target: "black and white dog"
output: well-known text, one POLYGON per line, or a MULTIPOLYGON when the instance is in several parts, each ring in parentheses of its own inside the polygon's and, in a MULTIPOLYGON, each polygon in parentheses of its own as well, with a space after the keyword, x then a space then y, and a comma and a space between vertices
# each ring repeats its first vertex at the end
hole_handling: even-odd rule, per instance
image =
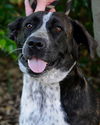
POLYGON ((97 102, 97 97, 95 93, 84 77, 81 71, 77 65, 78 53, 79 45, 84 44, 87 48, 91 56, 93 56, 93 52, 96 46, 96 42, 93 39, 85 29, 82 24, 77 21, 75 21, 70 18, 63 13, 51 12, 36 12, 29 16, 20 18, 11 24, 9 26, 11 33, 11 38, 16 41, 18 46, 22 47, 22 51, 20 53, 19 66, 24 75, 23 78, 23 88, 21 102, 21 106, 20 119, 19 121, 20 125, 99 125, 99 105, 97 102))

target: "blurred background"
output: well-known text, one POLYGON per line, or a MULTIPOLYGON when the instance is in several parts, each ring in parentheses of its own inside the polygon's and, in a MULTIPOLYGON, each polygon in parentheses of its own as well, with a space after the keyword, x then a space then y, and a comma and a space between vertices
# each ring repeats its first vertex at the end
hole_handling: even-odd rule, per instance
MULTIPOLYGON (((22 86, 22 74, 19 70, 17 62, 18 56, 15 50, 16 48, 16 43, 13 41, 9 39, 9 33, 7 25, 11 22, 15 20, 17 17, 21 16, 25 16, 23 0, 0 0, 0 125, 18 125, 18 121, 19 107, 20 98, 22 86)), ((99 58, 96 56, 92 61, 91 58, 89 56, 88 52, 85 50, 84 49, 81 53, 79 63, 80 63, 80 67, 83 69, 83 73, 84 73, 88 81, 95 87, 96 91, 100 91, 100 58, 99 58)), ((91 1, 89 0, 73 0, 73 1, 72 7, 70 15, 73 19, 76 19, 80 21, 86 28, 92 36, 94 36, 93 31, 93 22, 91 8, 91 1)), ((56 7, 57 11, 64 11, 66 6, 65 7, 66 0, 60 0, 60 4, 56 7)))

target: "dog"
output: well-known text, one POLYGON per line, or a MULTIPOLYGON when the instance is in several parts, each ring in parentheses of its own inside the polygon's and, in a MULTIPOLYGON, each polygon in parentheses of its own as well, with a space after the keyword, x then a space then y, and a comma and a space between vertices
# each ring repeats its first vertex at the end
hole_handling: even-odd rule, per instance
POLYGON ((40 11, 42 12, 37 12, 30 15, 30 16, 18 18, 17 20, 9 24, 10 34, 10 38, 16 41, 18 47, 22 48, 21 52, 20 50, 19 66, 23 74, 23 88, 22 92, 20 112, 19 123, 21 125, 99 125, 100 111, 100 106, 98 102, 97 103, 98 98, 96 93, 89 83, 87 81, 78 65, 77 61, 79 57, 79 49, 81 44, 87 48, 89 52, 91 57, 93 57, 95 49, 97 45, 96 41, 92 37, 86 30, 82 24, 77 21, 70 18, 63 13, 55 12, 54 13, 50 12, 44 12, 40 11))

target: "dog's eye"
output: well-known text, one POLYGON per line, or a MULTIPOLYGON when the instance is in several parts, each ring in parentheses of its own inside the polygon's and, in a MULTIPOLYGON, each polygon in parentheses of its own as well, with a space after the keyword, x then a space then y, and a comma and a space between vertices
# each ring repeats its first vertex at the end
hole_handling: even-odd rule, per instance
POLYGON ((55 32, 57 32, 58 33, 62 31, 62 28, 60 26, 56 26, 55 28, 55 32))
POLYGON ((30 29, 34 26, 31 24, 26 24, 26 26, 24 26, 28 29, 30 29))

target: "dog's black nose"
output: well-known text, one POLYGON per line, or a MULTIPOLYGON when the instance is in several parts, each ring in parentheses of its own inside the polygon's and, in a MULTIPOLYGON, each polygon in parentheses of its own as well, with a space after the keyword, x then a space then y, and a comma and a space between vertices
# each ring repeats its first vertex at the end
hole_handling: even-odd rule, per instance
POLYGON ((45 47, 45 40, 40 38, 33 37, 29 38, 29 39, 27 43, 30 48, 38 49, 38 50, 46 48, 45 47))

